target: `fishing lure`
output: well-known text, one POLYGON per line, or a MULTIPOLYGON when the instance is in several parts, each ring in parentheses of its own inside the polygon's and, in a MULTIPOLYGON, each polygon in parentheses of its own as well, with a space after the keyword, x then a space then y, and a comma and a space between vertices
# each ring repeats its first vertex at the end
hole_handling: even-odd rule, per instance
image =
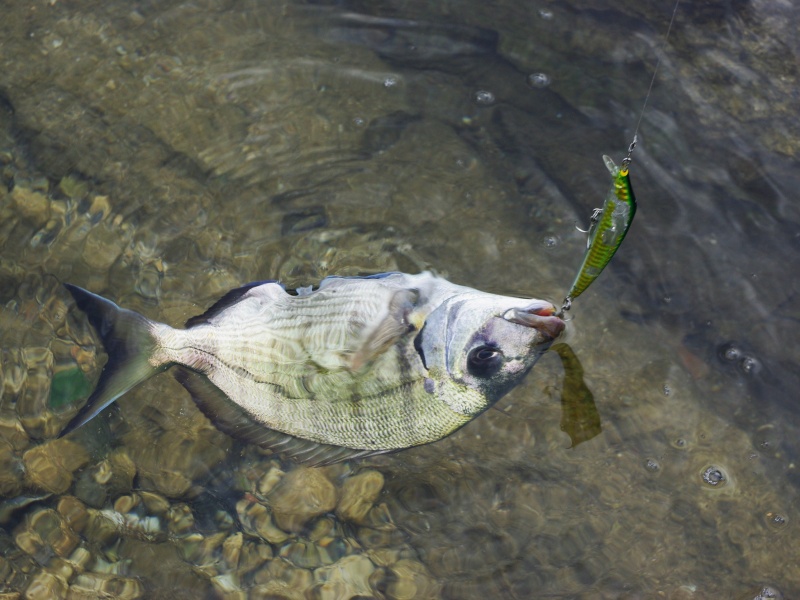
POLYGON ((609 156, 603 156, 606 165, 613 179, 612 187, 607 196, 602 209, 595 209, 588 232, 587 247, 582 264, 562 305, 561 313, 570 309, 572 301, 585 291, 600 274, 613 257, 628 232, 636 211, 636 202, 630 182, 629 171, 631 156, 637 140, 635 136, 619 168, 609 156))
MULTIPOLYGON (((596 209, 592 215, 588 236, 587 247, 582 264, 557 316, 562 318, 566 310, 570 309, 572 301, 585 291, 598 276, 613 257, 626 235, 636 211, 636 203, 629 177, 629 169, 632 154, 637 142, 637 136, 656 78, 661 62, 661 56, 658 57, 634 132, 633 140, 628 149, 628 153, 619 167, 607 156, 603 157, 613 179, 613 186, 606 198, 603 209, 596 209)), ((675 0, 672 16, 662 45, 667 44, 681 0, 675 0)))

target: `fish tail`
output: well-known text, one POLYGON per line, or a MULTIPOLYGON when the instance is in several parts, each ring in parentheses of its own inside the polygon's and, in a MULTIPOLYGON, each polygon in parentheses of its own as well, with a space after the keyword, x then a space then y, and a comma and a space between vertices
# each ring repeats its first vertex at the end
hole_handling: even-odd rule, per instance
POLYGON ((150 360, 158 346, 158 342, 152 330, 154 323, 142 315, 119 307, 111 301, 71 284, 64 284, 73 297, 77 305, 87 316, 89 321, 101 338, 109 359, 102 372, 96 388, 83 407, 59 435, 60 438, 88 422, 118 398, 137 385, 166 367, 162 365, 153 366, 150 360))

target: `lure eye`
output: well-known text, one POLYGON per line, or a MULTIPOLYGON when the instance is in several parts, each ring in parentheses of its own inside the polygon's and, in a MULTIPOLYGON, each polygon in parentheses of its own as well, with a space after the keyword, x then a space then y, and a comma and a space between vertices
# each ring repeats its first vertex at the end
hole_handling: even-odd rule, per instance
POLYGON ((476 377, 485 378, 489 378, 496 374, 502 366, 503 362, 503 357, 498 348, 488 345, 474 347, 467 356, 467 369, 470 374, 476 377))

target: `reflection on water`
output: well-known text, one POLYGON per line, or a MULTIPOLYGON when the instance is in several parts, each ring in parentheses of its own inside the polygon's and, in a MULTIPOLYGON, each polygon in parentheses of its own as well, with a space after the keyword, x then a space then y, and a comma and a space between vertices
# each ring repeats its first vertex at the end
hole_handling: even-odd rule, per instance
POLYGON ((69 597, 380 598, 578 597, 755 598, 800 596, 798 550, 798 375, 800 214, 792 196, 798 187, 797 12, 793 5, 769 2, 681 4, 668 45, 661 44, 673 6, 576 0, 560 4, 384 2, 231 3, 210 1, 147 4, 55 2, 6 8, 0 27, 0 245, 0 523, 0 590, 38 598, 69 597), (104 294, 155 319, 178 325, 245 281, 279 277, 290 287, 316 282, 325 275, 434 268, 456 282, 484 289, 561 300, 582 256, 584 237, 575 229, 602 200, 609 183, 600 155, 623 157, 657 58, 663 59, 630 171, 640 204, 638 219, 613 263, 575 306, 567 341, 583 369, 583 380, 563 381, 562 360, 549 352, 519 389, 463 430, 433 446, 318 470, 300 469, 229 439, 204 419, 180 385, 164 374, 146 383, 73 437, 54 439, 99 374, 104 358, 92 331, 59 283, 65 280, 104 294), (582 418, 562 427, 562 397, 577 399, 567 409, 582 418))

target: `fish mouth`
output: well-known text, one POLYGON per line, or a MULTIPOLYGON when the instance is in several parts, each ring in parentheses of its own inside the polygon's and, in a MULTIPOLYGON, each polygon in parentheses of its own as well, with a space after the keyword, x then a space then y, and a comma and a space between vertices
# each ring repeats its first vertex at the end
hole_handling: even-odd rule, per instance
POLYGON ((534 328, 547 337, 551 341, 558 337, 564 329, 565 325, 564 321, 555 315, 556 309, 554 305, 548 302, 537 300, 527 306, 522 308, 513 308, 504 313, 503 318, 511 322, 534 328))

